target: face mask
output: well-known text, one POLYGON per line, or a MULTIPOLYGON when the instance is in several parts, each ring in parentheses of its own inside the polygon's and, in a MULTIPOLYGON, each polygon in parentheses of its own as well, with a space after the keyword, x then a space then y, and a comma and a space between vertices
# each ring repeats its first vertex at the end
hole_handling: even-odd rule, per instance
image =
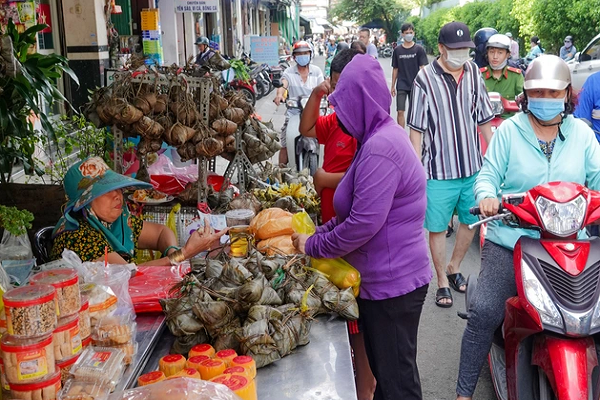
POLYGON ((527 109, 536 117, 540 120, 545 121, 550 121, 565 110, 565 104, 566 98, 557 99, 539 98, 529 98, 527 104, 527 109))
POLYGON ((301 56, 296 56, 296 62, 301 66, 305 66, 309 64, 310 62, 310 56, 308 55, 299 55, 301 56))
POLYGON ((490 63, 490 67, 494 70, 502 70, 507 64, 508 60, 504 60, 501 64, 495 67, 491 64, 490 63))
POLYGON ((470 50, 467 48, 463 49, 458 49, 456 50, 446 49, 447 54, 446 57, 446 62, 450 67, 454 69, 458 69, 462 67, 470 58, 470 50))
POLYGON ((412 42, 414 38, 414 34, 405 34, 404 37, 405 42, 412 42))
POLYGON ((570 42, 564 42, 565 48, 568 49, 571 47, 572 43, 570 42))

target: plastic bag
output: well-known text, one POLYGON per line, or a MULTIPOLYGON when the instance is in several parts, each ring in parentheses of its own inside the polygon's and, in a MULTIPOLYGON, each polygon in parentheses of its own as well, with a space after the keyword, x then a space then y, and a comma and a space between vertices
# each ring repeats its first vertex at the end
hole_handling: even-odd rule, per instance
POLYGON ((192 165, 180 167, 176 167, 170 158, 163 154, 161 154, 155 162, 148 167, 148 172, 151 178, 151 182, 156 189, 166 194, 175 195, 180 193, 188 183, 198 181, 198 169, 197 165, 192 165))
POLYGON ((261 211, 251 222, 250 227, 258 240, 262 240, 284 235, 290 235, 294 233, 292 226, 292 214, 279 208, 274 207, 261 211))
POLYGON ((174 285, 182 280, 185 275, 190 271, 190 266, 186 263, 175 267, 155 266, 143 267, 139 267, 137 273, 129 282, 129 293, 133 302, 136 313, 153 312, 161 312, 162 309, 159 303, 159 299, 166 299, 172 297, 169 292, 174 285))
MULTIPOLYGON (((358 297, 361 279, 359 271, 342 258, 330 259, 315 259, 311 257, 311 266, 326 275, 331 282, 340 289, 344 289, 350 287, 353 289, 354 296, 358 297)), ((292 225, 295 232, 301 234, 312 235, 316 232, 316 228, 312 220, 305 210, 293 215, 292 220, 292 225)))
POLYGON ((172 400, 243 400, 224 385, 198 379, 186 378, 181 377, 167 380, 133 389, 114 393, 109 396, 109 400, 163 400, 167 399, 172 400))
POLYGON ((28 237, 27 234, 16 236, 4 229, 2 240, 0 243, 0 260, 27 260, 33 258, 32 246, 28 237))
POLYGON ((259 241, 257 245, 257 249, 261 252, 267 254, 267 256, 280 255, 290 255, 297 254, 298 251, 293 244, 291 237, 291 235, 282 235, 259 241))

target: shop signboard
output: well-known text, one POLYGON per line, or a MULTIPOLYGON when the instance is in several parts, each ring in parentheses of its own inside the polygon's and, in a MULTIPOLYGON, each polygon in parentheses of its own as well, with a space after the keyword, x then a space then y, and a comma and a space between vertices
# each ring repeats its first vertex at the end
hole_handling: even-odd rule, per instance
POLYGON ((260 64, 266 63, 270 66, 278 65, 279 61, 279 53, 278 40, 277 36, 252 36, 250 39, 251 56, 254 61, 260 64))
POLYGON ((181 13, 185 12, 208 13, 216 13, 218 10, 218 0, 174 0, 175 7, 175 11, 181 13))

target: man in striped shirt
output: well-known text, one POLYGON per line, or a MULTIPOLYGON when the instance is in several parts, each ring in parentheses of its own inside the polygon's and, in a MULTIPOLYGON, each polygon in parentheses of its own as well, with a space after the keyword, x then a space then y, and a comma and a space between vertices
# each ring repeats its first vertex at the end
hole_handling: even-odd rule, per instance
POLYGON ((438 282, 438 290, 436 294, 436 304, 441 307, 452 307, 452 295, 448 286, 459 292, 465 292, 466 280, 460 272, 460 265, 473 238, 475 232, 468 230, 467 225, 476 222, 477 218, 469 214, 469 208, 476 205, 473 190, 474 181, 482 165, 482 158, 477 127, 481 129, 484 138, 488 143, 492 135, 490 122, 494 116, 484 82, 478 68, 470 59, 469 51, 474 46, 467 26, 460 22, 451 22, 441 28, 438 40, 439 57, 420 71, 413 84, 409 117, 410 137, 416 152, 421 158, 427 174, 427 208, 425 227, 429 232, 429 244, 438 282), (446 264, 446 231, 455 207, 458 211, 459 227, 450 264, 446 264))

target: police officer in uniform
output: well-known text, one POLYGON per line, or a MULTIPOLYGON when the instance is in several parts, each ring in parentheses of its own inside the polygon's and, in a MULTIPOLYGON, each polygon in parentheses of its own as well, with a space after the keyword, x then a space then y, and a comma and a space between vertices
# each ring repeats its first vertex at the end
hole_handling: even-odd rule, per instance
MULTIPOLYGON (((500 34, 495 34, 488 39, 486 47, 486 53, 489 65, 485 67, 480 68, 488 92, 497 92, 506 99, 512 101, 523 91, 524 80, 521 69, 509 66, 507 61, 510 57, 510 49, 511 41, 506 35, 500 34)), ((506 113, 501 116, 507 118, 513 115, 513 113, 506 113)))

